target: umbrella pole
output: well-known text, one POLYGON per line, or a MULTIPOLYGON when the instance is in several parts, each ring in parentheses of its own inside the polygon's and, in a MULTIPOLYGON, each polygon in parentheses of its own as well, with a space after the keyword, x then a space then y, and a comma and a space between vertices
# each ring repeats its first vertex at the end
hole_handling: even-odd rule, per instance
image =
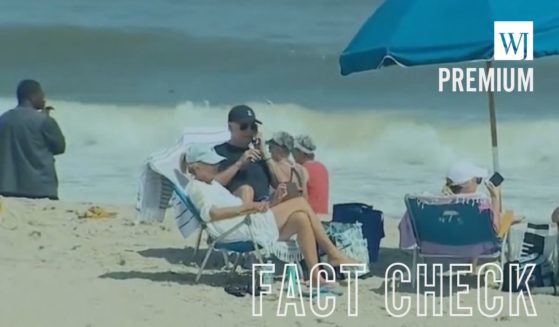
MULTIPOLYGON (((495 104, 494 95, 494 90, 490 89, 488 92, 490 120, 492 146, 493 166, 494 172, 499 172, 500 168, 499 164, 498 143, 497 133, 496 118, 495 104)), ((493 67, 493 60, 486 61, 486 66, 488 70, 493 67)), ((499 208, 502 213, 502 198, 503 197, 499 196, 499 208)))
MULTIPOLYGON (((497 132, 496 119, 495 104, 494 93, 493 89, 488 91, 489 109, 490 118, 491 138, 492 150, 493 166, 494 172, 498 172, 500 169, 499 163, 498 144, 497 132)), ((486 62, 486 66, 489 71, 493 66, 493 61, 491 60, 486 62)))

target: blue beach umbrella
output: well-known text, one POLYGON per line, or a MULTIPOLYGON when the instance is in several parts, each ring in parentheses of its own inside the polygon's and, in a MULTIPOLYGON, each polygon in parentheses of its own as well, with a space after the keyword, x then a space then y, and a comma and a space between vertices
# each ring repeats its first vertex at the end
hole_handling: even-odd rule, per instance
MULTIPOLYGON (((386 0, 364 24, 340 56, 340 65, 342 75, 369 70, 375 70, 389 65, 410 66, 451 63, 482 60, 487 61, 487 67, 491 67, 494 56, 494 21, 533 21, 533 58, 559 54, 559 0, 386 0)), ((493 91, 488 91, 489 101, 494 170, 499 171, 497 134, 493 91)), ((501 38, 515 36, 506 32, 501 38)), ((521 40, 517 34, 517 41, 521 40)))

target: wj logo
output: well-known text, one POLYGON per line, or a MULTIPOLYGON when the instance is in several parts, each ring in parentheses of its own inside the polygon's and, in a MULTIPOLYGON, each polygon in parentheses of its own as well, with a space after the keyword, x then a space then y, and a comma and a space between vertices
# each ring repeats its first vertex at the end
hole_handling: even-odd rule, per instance
MULTIPOLYGON (((441 67, 439 70, 439 92, 444 92, 445 86, 452 87, 452 92, 533 92, 534 67, 526 67, 468 68, 465 69, 456 67, 452 68, 441 67)), ((494 21, 494 53, 493 60, 498 61, 529 61, 533 60, 534 47, 534 38, 533 21, 494 21)))
POLYGON ((509 22, 501 21, 494 21, 494 60, 514 60, 518 61, 523 60, 533 60, 533 21, 527 21, 509 22))

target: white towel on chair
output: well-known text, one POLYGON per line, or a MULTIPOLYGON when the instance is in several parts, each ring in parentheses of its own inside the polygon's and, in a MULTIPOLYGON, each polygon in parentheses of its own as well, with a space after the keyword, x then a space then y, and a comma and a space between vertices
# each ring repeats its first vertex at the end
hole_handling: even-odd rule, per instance
POLYGON ((534 225, 539 227, 539 229, 535 229, 530 226, 529 222, 520 222, 512 225, 508 231, 507 242, 505 245, 505 252, 507 255, 507 261, 518 261, 523 262, 537 260, 537 263, 539 263, 553 257, 558 238, 558 232, 555 223, 535 223, 534 225), (541 238, 543 242, 543 248, 538 248, 536 245, 529 242, 525 242, 525 234, 533 234, 541 238), (546 229, 542 227, 546 225, 546 229))
POLYGON ((144 222, 163 222, 166 210, 169 206, 170 201, 172 194, 172 183, 178 183, 177 179, 174 173, 175 169, 180 169, 180 158, 188 145, 198 143, 206 144, 213 146, 228 140, 230 135, 227 129, 221 128, 186 128, 174 147, 155 153, 148 157, 144 163, 140 179, 137 201, 138 219, 144 222))

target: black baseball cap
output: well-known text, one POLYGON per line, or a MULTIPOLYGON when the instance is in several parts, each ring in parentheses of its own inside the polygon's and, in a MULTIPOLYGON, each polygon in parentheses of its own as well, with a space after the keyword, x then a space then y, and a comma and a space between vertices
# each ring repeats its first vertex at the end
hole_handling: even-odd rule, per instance
POLYGON ((232 108, 229 112, 228 117, 228 122, 243 123, 251 124, 254 123, 261 124, 263 123, 256 118, 255 114, 253 109, 246 105, 237 105, 232 108))

